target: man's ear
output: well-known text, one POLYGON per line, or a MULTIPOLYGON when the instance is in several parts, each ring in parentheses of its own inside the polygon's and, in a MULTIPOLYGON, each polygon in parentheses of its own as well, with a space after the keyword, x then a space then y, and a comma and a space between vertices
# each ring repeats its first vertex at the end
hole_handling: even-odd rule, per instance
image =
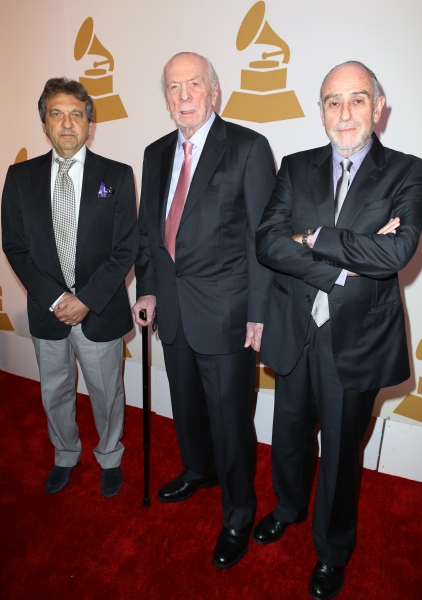
POLYGON ((218 96, 219 90, 219 88, 218 83, 217 83, 214 88, 212 96, 212 106, 214 107, 216 104, 218 96))
POLYGON ((379 120, 382 112, 382 110, 385 104, 385 96, 381 95, 383 96, 380 96, 374 109, 374 114, 373 119, 374 123, 378 123, 379 120))
POLYGON ((321 102, 319 100, 318 104, 320 111, 320 115, 323 127, 324 125, 325 127, 324 113, 323 106, 321 102))

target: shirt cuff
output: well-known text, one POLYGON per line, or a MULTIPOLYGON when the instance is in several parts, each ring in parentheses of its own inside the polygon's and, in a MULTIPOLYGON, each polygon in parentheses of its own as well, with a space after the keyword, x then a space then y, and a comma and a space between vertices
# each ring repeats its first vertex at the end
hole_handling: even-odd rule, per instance
POLYGON ((342 270, 339 276, 335 282, 335 286, 336 285, 344 286, 347 278, 348 272, 346 269, 342 269, 342 270))
POLYGON ((312 240, 312 247, 314 246, 318 236, 322 227, 318 227, 313 235, 312 240))
POLYGON ((56 300, 51 306, 49 309, 53 313, 56 306, 60 300, 66 292, 64 292, 60 297, 56 299, 56 300))

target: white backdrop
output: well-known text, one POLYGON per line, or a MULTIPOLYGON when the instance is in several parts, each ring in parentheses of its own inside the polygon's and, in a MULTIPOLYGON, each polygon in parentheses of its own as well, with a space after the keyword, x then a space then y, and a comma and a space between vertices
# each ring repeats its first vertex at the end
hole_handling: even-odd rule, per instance
MULTIPOLYGON (((184 5, 167 0, 119 0, 54 0, 2 0, 0 35, 2 93, 0 167, 0 182, 4 181, 7 168, 24 147, 29 158, 45 153, 51 147, 42 132, 37 110, 37 101, 48 77, 63 76, 79 79, 105 57, 86 54, 79 60, 74 59, 74 46, 81 26, 88 17, 93 18, 93 32, 114 61, 113 80, 113 94, 119 96, 128 117, 95 123, 89 145, 92 150, 133 166, 139 191, 141 183, 142 156, 145 146, 173 128, 160 90, 160 78, 163 65, 174 53, 190 49, 210 58, 219 76, 221 89, 219 112, 223 112, 232 92, 240 91, 241 69, 247 69, 251 61, 260 60, 263 51, 277 51, 277 35, 290 46, 286 90, 294 90, 305 117, 263 123, 237 121, 262 133, 269 139, 277 164, 285 154, 325 144, 327 140, 320 122, 317 101, 321 80, 332 66, 349 59, 361 60, 376 72, 386 96, 386 107, 377 131, 384 145, 422 157, 422 139, 415 106, 422 94, 422 81, 414 67, 422 53, 420 29, 422 6, 419 0, 395 2, 356 0, 351 7, 341 8, 326 0, 318 2, 266 0, 264 18, 275 33, 268 46, 252 43, 243 51, 236 50, 236 40, 240 25, 253 4, 254 0, 215 0, 211 3, 199 0, 184 5)), ((383 391, 377 401, 374 414, 422 431, 422 346, 422 318, 420 308, 422 292, 422 246, 401 277, 407 308, 412 374, 411 379, 400 386, 383 391)), ((27 321, 24 291, 1 253, 0 258, 0 365, 2 369, 29 377, 38 378, 27 321)), ((135 330, 126 337, 127 351, 125 379, 128 403, 140 405, 141 332, 135 330)), ((161 347, 154 338, 151 345, 153 407, 162 414, 170 414, 161 347)), ((257 416, 258 437, 269 442, 272 408, 272 379, 268 374, 260 380, 257 416)), ((132 273, 128 278, 130 300, 135 302, 135 286, 132 273)), ((110 64, 101 67, 108 71, 110 64)))

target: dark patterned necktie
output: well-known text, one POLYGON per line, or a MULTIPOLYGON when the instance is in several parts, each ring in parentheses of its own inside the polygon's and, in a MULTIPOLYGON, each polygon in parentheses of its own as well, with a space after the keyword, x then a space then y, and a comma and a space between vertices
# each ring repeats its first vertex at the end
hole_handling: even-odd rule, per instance
POLYGON ((61 267, 66 284, 68 288, 74 287, 75 276, 76 237, 77 233, 76 222, 75 191, 73 182, 68 173, 69 170, 76 161, 71 159, 60 160, 57 156, 55 160, 59 165, 59 168, 55 183, 53 198, 53 225, 58 255, 61 267))
MULTIPOLYGON (((350 176, 350 169, 353 163, 348 158, 341 160, 342 174, 337 184, 335 203, 335 224, 336 224, 342 207, 348 191, 350 176)), ((312 317, 319 328, 330 319, 328 296, 326 293, 320 290, 315 299, 312 309, 312 317)))

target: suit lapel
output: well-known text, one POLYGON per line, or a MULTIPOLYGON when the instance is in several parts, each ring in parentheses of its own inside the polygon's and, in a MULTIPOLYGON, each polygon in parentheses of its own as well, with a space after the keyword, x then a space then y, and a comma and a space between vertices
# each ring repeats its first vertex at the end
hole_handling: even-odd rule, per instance
POLYGON ((331 144, 322 148, 314 163, 314 167, 309 176, 309 183, 315 208, 318 216, 317 222, 321 225, 330 226, 334 227, 334 200, 331 144))
MULTIPOLYGON (((77 270, 83 251, 97 206, 98 198, 98 192, 100 188, 101 181, 104 181, 104 175, 106 166, 99 156, 87 149, 84 167, 82 188, 78 221, 77 239, 76 256, 75 271, 77 270)), ((110 184, 106 180, 105 184, 110 184)))
POLYGON ((178 134, 176 129, 174 133, 174 139, 171 139, 169 144, 163 152, 161 157, 159 191, 158 214, 158 224, 163 240, 164 238, 164 234, 166 214, 166 209, 172 174, 172 170, 176 148, 177 138, 178 134))
MULTIPOLYGON (((373 143, 371 148, 362 163, 351 185, 346 197, 337 222, 337 227, 350 228, 365 204, 369 201, 380 181, 385 175, 385 158, 383 146, 379 141, 375 134, 373 134, 373 143)), ((353 161, 353 155, 349 158, 353 161)))
POLYGON ((226 150, 227 139, 226 126, 223 120, 217 114, 208 134, 206 141, 193 177, 185 204, 180 224, 182 225, 198 201, 205 188, 220 162, 226 150))

